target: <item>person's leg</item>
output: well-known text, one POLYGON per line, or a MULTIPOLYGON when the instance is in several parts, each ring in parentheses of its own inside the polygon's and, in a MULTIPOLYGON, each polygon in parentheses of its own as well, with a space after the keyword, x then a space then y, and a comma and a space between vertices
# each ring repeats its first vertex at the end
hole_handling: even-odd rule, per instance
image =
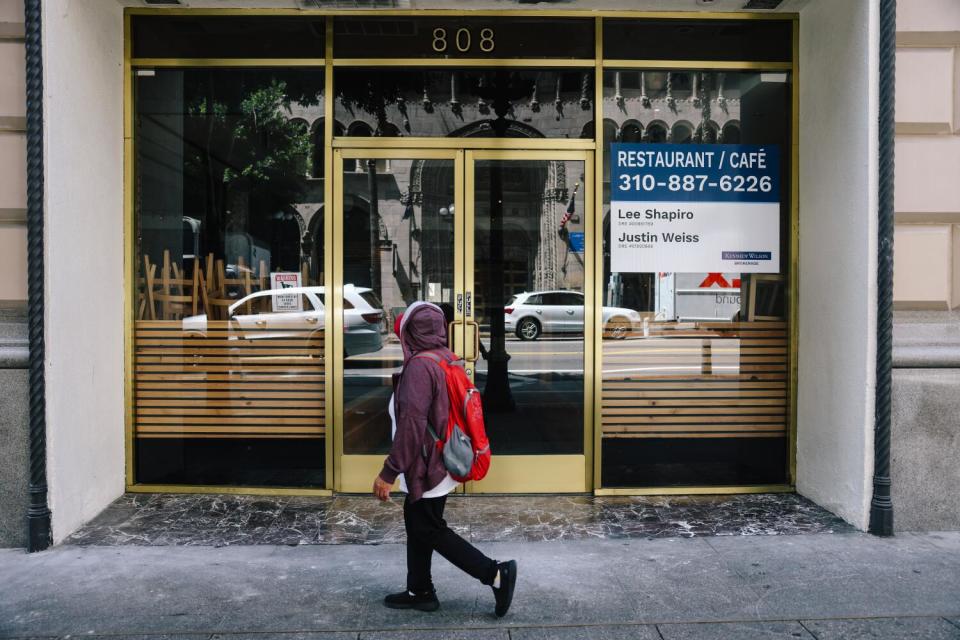
POLYGON ((404 520, 407 537, 406 553, 407 557, 407 589, 415 594, 433 590, 431 571, 433 549, 429 541, 429 532, 433 525, 431 515, 425 512, 424 499, 411 504, 409 497, 404 501, 404 520))
POLYGON ((486 585, 492 585, 496 577, 498 566, 496 561, 489 558, 449 528, 443 517, 446 500, 446 496, 439 498, 422 499, 418 502, 426 503, 422 509, 430 526, 424 529, 423 534, 429 545, 452 564, 486 585))
POLYGON ((410 503, 408 498, 404 503, 404 520, 407 533, 407 586, 402 592, 387 595, 384 600, 385 606, 395 609, 415 609, 427 612, 435 611, 440 607, 432 582, 430 568, 433 550, 422 535, 425 520, 422 507, 418 507, 418 503, 410 503))
POLYGON ((495 614, 501 617, 506 614, 511 604, 515 587, 517 566, 515 561, 499 563, 489 558, 449 528, 443 516, 446 500, 445 496, 440 498, 424 498, 414 503, 405 500, 404 510, 408 550, 408 585, 418 585, 408 588, 417 595, 388 596, 388 605, 403 608, 415 607, 431 611, 439 607, 430 578, 431 554, 434 549, 451 563, 484 584, 492 587, 496 601, 495 614), (391 604, 390 599, 401 600, 405 603, 421 599, 430 602, 398 605, 391 604), (428 592, 417 592, 418 587, 430 584, 428 592))

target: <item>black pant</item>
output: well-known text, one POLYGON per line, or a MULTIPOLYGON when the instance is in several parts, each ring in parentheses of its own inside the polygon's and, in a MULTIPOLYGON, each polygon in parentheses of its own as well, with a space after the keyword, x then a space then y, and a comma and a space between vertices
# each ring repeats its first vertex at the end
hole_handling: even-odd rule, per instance
POLYGON ((416 594, 433 589, 431 574, 432 555, 434 550, 454 565, 486 585, 492 585, 497 574, 497 563, 485 555, 450 529, 443 517, 447 496, 435 498, 422 498, 414 503, 407 497, 404 503, 404 520, 407 537, 407 588, 416 594))

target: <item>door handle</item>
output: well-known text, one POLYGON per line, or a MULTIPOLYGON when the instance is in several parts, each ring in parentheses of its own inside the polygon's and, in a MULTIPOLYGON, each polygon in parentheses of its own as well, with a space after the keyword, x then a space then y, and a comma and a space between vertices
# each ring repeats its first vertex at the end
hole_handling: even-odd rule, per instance
POLYGON ((266 320, 256 320, 255 323, 258 326, 266 326, 267 322, 266 320))
POLYGON ((472 341, 467 340, 467 344, 472 343, 473 348, 471 353, 465 353, 464 359, 468 362, 472 363, 477 361, 480 351, 479 346, 480 342, 479 333, 479 325, 476 321, 470 320, 465 320, 465 327, 470 327, 473 339, 472 341))
POLYGON ((455 351, 454 338, 454 329, 457 322, 453 321, 448 324, 447 329, 447 348, 451 351, 455 351))
POLYGON ((318 318, 316 317, 306 317, 305 320, 307 323, 314 324, 318 323, 318 318))
POLYGON ((573 315, 574 313, 574 311, 573 310, 569 310, 565 312, 569 315, 573 315))

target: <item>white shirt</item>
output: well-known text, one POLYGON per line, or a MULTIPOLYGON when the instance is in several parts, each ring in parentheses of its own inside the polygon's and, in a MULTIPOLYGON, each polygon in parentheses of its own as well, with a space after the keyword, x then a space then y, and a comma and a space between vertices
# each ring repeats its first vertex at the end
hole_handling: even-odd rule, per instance
MULTIPOLYGON (((456 489, 458 483, 448 472, 444 478, 438 485, 423 493, 422 498, 435 498, 444 496, 456 489)), ((394 397, 392 394, 388 406, 388 411, 391 421, 391 439, 395 438, 396 428, 397 429, 394 405, 394 397)), ((398 477, 399 481, 399 490, 405 493, 409 493, 405 481, 404 474, 400 473, 398 477)))

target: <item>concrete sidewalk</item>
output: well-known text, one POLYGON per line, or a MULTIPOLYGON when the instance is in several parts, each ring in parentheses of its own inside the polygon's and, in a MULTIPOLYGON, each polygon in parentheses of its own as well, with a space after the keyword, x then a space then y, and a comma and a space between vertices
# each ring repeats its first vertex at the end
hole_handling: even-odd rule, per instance
POLYGON ((443 607, 435 614, 387 610, 380 602, 385 593, 403 587, 405 571, 403 545, 361 545, 182 547, 61 546, 32 556, 16 550, 0 551, 0 637, 62 637, 68 635, 165 638, 244 638, 329 638, 460 638, 465 639, 602 638, 723 638, 960 638, 960 533, 906 534, 888 540, 857 533, 773 536, 489 543, 480 546, 493 557, 519 559, 518 594, 508 617, 495 619, 490 590, 465 578, 440 558, 435 559, 435 580, 443 607))

